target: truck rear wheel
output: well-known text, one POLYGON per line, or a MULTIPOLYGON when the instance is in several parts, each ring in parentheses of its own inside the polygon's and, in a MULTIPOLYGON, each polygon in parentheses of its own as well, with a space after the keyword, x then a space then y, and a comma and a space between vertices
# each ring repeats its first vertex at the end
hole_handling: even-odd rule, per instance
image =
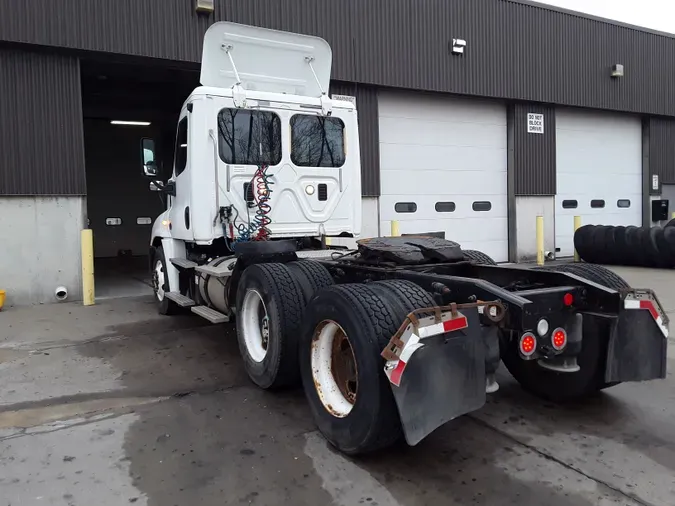
POLYGON ((295 276, 300 286, 306 303, 313 297, 316 292, 325 287, 333 285, 333 280, 328 270, 323 265, 318 262, 309 260, 301 260, 285 264, 295 276))
MULTIPOLYGON (((603 389, 617 385, 619 383, 606 383, 604 379, 609 328, 598 319, 589 315, 584 315, 582 349, 577 359, 581 370, 574 373, 560 373, 544 369, 535 362, 522 360, 513 344, 508 346, 503 355, 503 361, 509 371, 523 388, 540 397, 555 401, 566 401, 585 397, 603 389)), ((582 263, 549 266, 541 269, 562 272, 568 272, 615 290, 630 288, 629 284, 617 274, 602 266, 582 263)))
POLYGON ((487 265, 496 266, 497 264, 490 256, 480 251, 474 250, 463 250, 464 258, 478 265, 487 265))
POLYGON ((389 383, 383 371, 384 361, 379 355, 401 323, 391 308, 391 304, 376 291, 364 284, 333 285, 318 292, 307 307, 305 313, 305 324, 300 343, 300 371, 304 389, 315 421, 320 431, 330 443, 344 453, 353 455, 371 452, 395 443, 402 434, 397 408, 389 383))
MULTIPOLYGON (((152 280, 153 289, 158 306, 158 312, 163 315, 172 315, 177 313, 179 309, 178 305, 174 302, 168 299, 165 294, 170 291, 167 276, 167 264, 163 248, 160 246, 155 249, 153 261, 152 280)), ((175 291, 178 291, 178 287, 175 287, 175 291)))
POLYGON ((253 382, 263 389, 276 389, 297 383, 299 374, 298 367, 298 336, 300 329, 304 303, 301 289, 294 275, 284 264, 274 263, 252 265, 245 270, 239 282, 237 292, 237 313, 236 322, 239 347, 246 371, 253 382))

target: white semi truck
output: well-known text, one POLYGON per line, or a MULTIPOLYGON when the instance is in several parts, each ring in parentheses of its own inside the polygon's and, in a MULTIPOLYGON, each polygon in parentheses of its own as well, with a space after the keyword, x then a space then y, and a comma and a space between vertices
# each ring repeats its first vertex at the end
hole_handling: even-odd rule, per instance
MULTIPOLYGON (((357 249, 351 251, 325 245, 327 237, 359 237, 361 230, 360 156, 357 111, 353 102, 328 98, 332 49, 320 38, 228 23, 215 23, 205 34, 200 86, 187 98, 179 117, 172 177, 167 181, 152 180, 150 187, 166 195, 167 209, 154 223, 150 245, 153 285, 160 313, 171 314, 186 308, 216 324, 235 320, 241 356, 250 379, 262 389, 278 389, 302 383, 318 428, 331 443, 348 455, 381 449, 404 437, 412 446, 447 421, 482 407, 487 394, 497 390, 494 374, 501 360, 524 388, 543 398, 561 400, 585 396, 622 381, 640 381, 665 377, 668 319, 651 290, 634 290, 611 271, 589 264, 571 264, 536 270, 496 265, 488 256, 443 239, 420 237, 359 239, 357 249)), ((145 165, 146 176, 156 177, 156 166, 145 165)))

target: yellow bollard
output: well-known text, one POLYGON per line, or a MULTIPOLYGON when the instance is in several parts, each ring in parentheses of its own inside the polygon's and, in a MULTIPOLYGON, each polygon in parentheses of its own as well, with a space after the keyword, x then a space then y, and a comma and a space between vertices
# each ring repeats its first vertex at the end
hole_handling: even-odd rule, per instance
MULTIPOLYGON (((576 235, 576 231, 580 228, 581 228, 581 216, 574 216, 574 232, 576 235)), ((574 261, 576 262, 580 262, 580 257, 575 247, 574 249, 574 261)))
POLYGON ((391 221, 391 236, 394 237, 399 237, 400 235, 399 226, 399 222, 397 221, 391 221))
POLYGON ((543 216, 537 216, 536 221, 536 233, 537 255, 537 263, 539 266, 543 266, 545 262, 544 239, 544 220, 543 216))
POLYGON ((88 306, 93 305, 95 301, 94 270, 93 236, 92 229, 85 229, 81 231, 81 246, 82 268, 83 303, 83 305, 88 306))

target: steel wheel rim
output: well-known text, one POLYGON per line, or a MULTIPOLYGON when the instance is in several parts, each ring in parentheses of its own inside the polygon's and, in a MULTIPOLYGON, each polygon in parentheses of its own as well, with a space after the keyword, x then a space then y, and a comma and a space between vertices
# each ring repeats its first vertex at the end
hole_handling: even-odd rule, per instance
POLYGON ((260 293, 255 290, 248 290, 245 294, 240 316, 242 320, 243 334, 244 340, 248 353, 252 360, 259 363, 262 362, 267 354, 270 335, 269 317, 264 302, 260 293))
POLYGON ((332 320, 325 320, 318 325, 313 335, 311 350, 311 364, 313 379, 317 393, 326 410, 332 415, 338 418, 344 418, 352 411, 358 392, 358 375, 357 366, 353 350, 347 334, 341 326, 332 320))
POLYGON ((157 299, 161 302, 164 300, 165 293, 164 291, 165 277, 163 265, 161 260, 157 260, 155 266, 153 274, 153 283, 157 299))

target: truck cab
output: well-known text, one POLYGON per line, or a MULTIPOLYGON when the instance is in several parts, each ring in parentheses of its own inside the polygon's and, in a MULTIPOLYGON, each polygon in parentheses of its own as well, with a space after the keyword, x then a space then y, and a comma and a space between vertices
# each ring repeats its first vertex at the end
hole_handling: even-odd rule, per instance
POLYGON ((328 99, 331 55, 329 46, 322 39, 227 23, 215 23, 205 36, 200 86, 186 100, 178 117, 173 173, 167 184, 154 184, 168 194, 166 211, 155 221, 152 240, 169 238, 205 246, 221 238, 231 242, 258 238, 259 231, 270 238, 287 238, 349 235, 358 237, 361 227, 360 158, 357 115, 354 103, 328 99))

